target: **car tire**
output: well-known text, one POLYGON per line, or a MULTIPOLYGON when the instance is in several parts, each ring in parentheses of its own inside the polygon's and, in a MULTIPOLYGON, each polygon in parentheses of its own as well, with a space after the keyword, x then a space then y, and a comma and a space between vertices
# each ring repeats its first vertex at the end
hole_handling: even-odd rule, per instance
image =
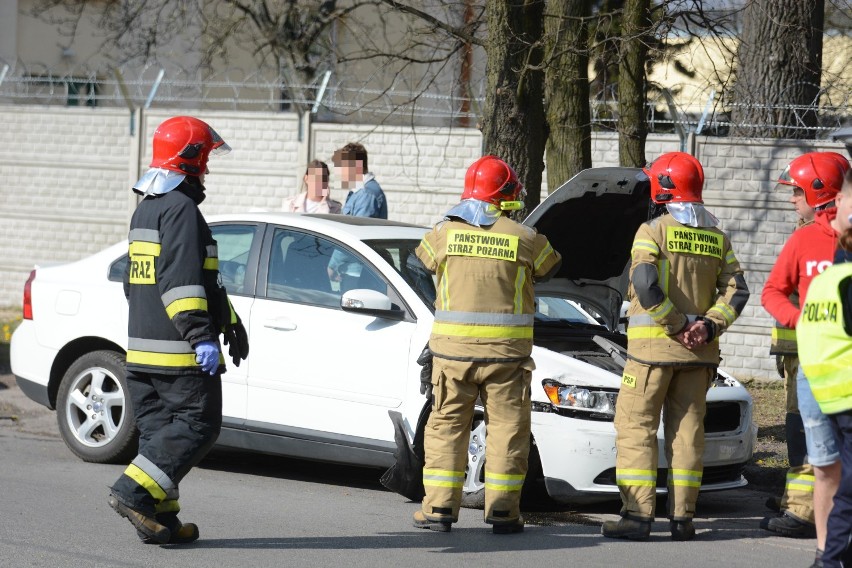
POLYGON ((138 432, 133 418, 125 375, 125 355, 113 351, 101 350, 88 353, 77 359, 68 369, 63 377, 58 391, 56 404, 58 427, 63 440, 72 452, 85 461, 95 463, 128 463, 135 455, 137 450, 138 432))
MULTIPOLYGON (((485 453, 486 441, 484 416, 480 414, 475 414, 471 427, 471 434, 469 443, 466 469, 462 495, 461 506, 465 508, 478 509, 484 509, 485 503, 484 473, 485 469, 485 453)), ((549 499, 543 485, 543 477, 542 468, 538 451, 533 439, 531 438, 527 475, 522 490, 521 500, 522 506, 535 506, 549 499)))

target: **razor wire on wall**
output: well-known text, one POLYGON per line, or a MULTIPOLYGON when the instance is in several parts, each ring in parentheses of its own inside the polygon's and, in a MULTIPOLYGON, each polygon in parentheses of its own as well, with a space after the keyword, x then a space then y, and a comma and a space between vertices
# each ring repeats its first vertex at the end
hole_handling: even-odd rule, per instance
MULTIPOLYGON (((271 80, 259 74, 247 75, 239 70, 224 71, 203 79, 166 73, 159 69, 149 68, 134 72, 113 69, 95 70, 84 67, 63 71, 35 66, 13 68, 0 64, 0 104, 30 104, 56 106, 123 107, 157 106, 174 108, 276 112, 295 112, 312 111, 319 122, 366 122, 387 124, 475 126, 480 116, 471 110, 482 108, 484 96, 469 99, 440 92, 415 92, 390 86, 383 89, 347 85, 327 75, 308 85, 291 85, 279 79, 271 80), (303 98, 288 97, 285 93, 300 93, 303 98)), ((691 132, 712 136, 727 136, 734 127, 750 125, 733 123, 731 117, 735 104, 730 102, 730 96, 708 87, 690 100, 675 100, 654 94, 646 104, 648 129, 652 133, 691 132)), ((802 138, 824 139, 833 131, 852 122, 852 89, 840 89, 841 97, 821 91, 811 105, 755 105, 772 111, 772 115, 792 117, 786 124, 761 124, 762 127, 804 131, 802 138), (816 125, 804 119, 808 115, 817 117, 816 125)), ((617 100, 599 96, 590 100, 592 127, 598 130, 616 130, 618 113, 617 100)), ((677 93, 680 85, 669 85, 666 90, 677 93)))

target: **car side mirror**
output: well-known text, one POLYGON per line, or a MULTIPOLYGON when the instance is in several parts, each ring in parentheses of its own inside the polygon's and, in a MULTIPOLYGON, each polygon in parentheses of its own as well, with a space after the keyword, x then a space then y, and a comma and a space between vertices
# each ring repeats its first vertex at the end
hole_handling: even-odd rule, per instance
POLYGON ((399 320, 405 319, 406 312, 393 304, 387 295, 377 291, 369 289, 353 289, 344 293, 341 299, 340 306, 345 311, 360 313, 386 319, 399 320))

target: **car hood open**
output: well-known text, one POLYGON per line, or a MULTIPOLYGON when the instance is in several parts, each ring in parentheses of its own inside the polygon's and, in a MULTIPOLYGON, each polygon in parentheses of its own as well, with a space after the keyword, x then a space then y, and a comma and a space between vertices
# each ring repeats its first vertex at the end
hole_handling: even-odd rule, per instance
POLYGON ((548 292, 576 300, 594 310, 603 318, 610 329, 615 329, 618 323, 622 301, 626 295, 631 246, 638 227, 648 219, 651 210, 650 185, 647 177, 640 168, 608 167, 583 170, 554 191, 524 220, 523 224, 536 228, 562 256, 562 266, 550 281, 536 285, 538 293, 548 292))

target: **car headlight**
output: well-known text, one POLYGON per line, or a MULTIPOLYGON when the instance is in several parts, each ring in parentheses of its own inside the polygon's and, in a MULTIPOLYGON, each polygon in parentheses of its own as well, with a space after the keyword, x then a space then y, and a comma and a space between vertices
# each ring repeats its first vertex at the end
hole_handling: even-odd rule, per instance
POLYGON ((544 379, 541 384, 553 407, 558 412, 570 414, 580 418, 614 420, 617 395, 617 391, 612 391, 564 384, 551 379, 544 379))

